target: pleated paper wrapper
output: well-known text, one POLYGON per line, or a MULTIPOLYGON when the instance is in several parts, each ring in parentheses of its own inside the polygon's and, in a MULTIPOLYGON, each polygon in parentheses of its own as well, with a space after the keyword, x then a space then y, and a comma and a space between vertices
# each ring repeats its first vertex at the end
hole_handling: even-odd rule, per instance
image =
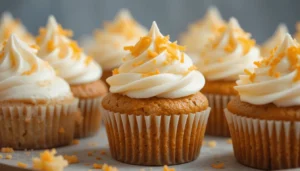
POLYGON ((215 94, 205 94, 209 102, 209 106, 211 107, 211 110, 207 125, 206 134, 208 135, 219 136, 223 136, 228 137, 231 135, 230 134, 227 122, 225 117, 224 110, 231 99, 235 97, 236 96, 231 96, 215 94))
POLYGON ((102 98, 103 97, 99 97, 95 98, 85 99, 80 99, 79 102, 79 108, 81 112, 82 116, 82 120, 81 121, 76 123, 75 132, 75 138, 81 138, 90 136, 95 135, 98 131, 101 125, 101 121, 100 102, 102 98))
POLYGON ((272 170, 277 169, 284 169, 291 168, 300 167, 300 142, 299 138, 300 134, 300 122, 294 121, 284 121, 266 120, 250 118, 236 115, 232 113, 225 109, 226 117, 228 121, 232 139, 235 157, 240 163, 253 168, 272 170))
POLYGON ((176 115, 178 114, 171 115, 153 116, 141 116, 130 114, 122 114, 109 111, 102 108, 103 110, 104 122, 105 124, 110 147, 111 155, 117 160, 126 163, 140 165, 171 165, 189 162, 195 160, 199 155, 203 139, 210 110, 210 107, 204 111, 195 113, 176 115))
POLYGON ((76 99, 73 103, 64 105, 60 104, 54 105, 39 105, 33 106, 29 105, 17 106, 12 103, 11 107, 6 107, 4 106, 0 107, 0 147, 10 147, 14 149, 39 149, 52 148, 66 145, 71 144, 74 136, 74 126, 76 117, 78 117, 78 100, 76 99))

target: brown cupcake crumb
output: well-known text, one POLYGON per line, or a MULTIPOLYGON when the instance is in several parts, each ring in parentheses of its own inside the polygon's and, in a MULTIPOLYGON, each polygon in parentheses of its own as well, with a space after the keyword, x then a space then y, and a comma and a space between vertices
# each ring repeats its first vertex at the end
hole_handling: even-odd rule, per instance
POLYGON ((13 153, 14 152, 13 148, 7 147, 3 147, 2 149, 1 147, 1 152, 4 153, 13 153))
POLYGON ((217 162, 219 163, 215 163, 211 164, 211 167, 215 169, 224 169, 224 163, 222 162, 217 162))
POLYGON ((18 162, 17 165, 19 168, 27 168, 29 166, 27 164, 20 162, 18 162))

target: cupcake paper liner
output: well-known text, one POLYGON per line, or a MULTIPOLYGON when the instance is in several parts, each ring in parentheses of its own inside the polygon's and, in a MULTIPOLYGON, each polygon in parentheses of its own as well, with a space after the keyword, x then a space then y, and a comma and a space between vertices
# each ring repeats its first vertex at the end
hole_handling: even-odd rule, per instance
POLYGON ((252 167, 260 169, 268 169, 268 170, 293 168, 300 167, 300 143, 299 139, 300 133, 300 122, 294 121, 284 121, 266 120, 250 118, 236 115, 232 113, 225 109, 225 114, 227 119, 231 134, 233 144, 234 152, 236 159, 242 164, 252 167))
POLYGON ((125 163, 141 165, 170 165, 184 163, 194 160, 198 157, 202 143, 210 110, 210 107, 204 111, 195 113, 185 114, 164 115, 160 116, 150 115, 152 116, 144 116, 140 115, 116 113, 103 109, 103 116, 109 142, 111 154, 117 160, 125 163))
POLYGON ((74 134, 74 124, 75 120, 78 115, 78 101, 77 99, 71 104, 67 104, 47 105, 28 106, 30 105, 19 106, 15 105, 10 107, 0 107, 0 147, 10 147, 16 149, 37 149, 52 148, 56 147, 70 144, 72 142, 74 134))
POLYGON ((77 122, 75 128, 75 138, 81 138, 91 136, 97 133, 101 125, 101 121, 100 102, 102 98, 103 97, 96 97, 98 98, 84 99, 80 99, 79 102, 79 106, 82 116, 82 118, 81 122, 77 122))
POLYGON ((209 106, 211 107, 211 110, 207 125, 206 133, 207 135, 220 136, 224 136, 228 137, 231 135, 230 134, 227 122, 225 117, 224 110, 231 99, 235 97, 236 96, 231 96, 215 94, 205 94, 209 102, 209 106))

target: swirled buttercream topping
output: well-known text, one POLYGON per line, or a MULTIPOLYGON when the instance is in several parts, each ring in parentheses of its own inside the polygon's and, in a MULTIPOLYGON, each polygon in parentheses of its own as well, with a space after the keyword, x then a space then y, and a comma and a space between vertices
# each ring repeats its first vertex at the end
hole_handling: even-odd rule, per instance
POLYGON ((16 100, 29 101, 34 102, 40 100, 46 100, 63 99, 67 97, 72 97, 69 86, 64 80, 56 76, 55 72, 51 66, 46 62, 42 60, 36 56, 37 47, 31 47, 21 40, 14 34, 12 34, 8 41, 4 43, 4 47, 0 54, 0 101, 12 100, 16 100))
POLYGON ((285 38, 281 45, 277 48, 274 48, 269 57, 266 58, 261 61, 254 62, 258 67, 254 69, 254 73, 248 70, 245 70, 246 75, 241 75, 239 80, 237 82, 238 86, 235 87, 239 93, 242 101, 257 105, 262 105, 270 103, 273 103, 278 106, 281 107, 300 105, 300 47, 298 43, 288 34, 286 34, 285 38))
POLYGON ((269 38, 261 47, 261 53, 263 57, 268 57, 270 53, 274 48, 282 43, 286 35, 287 32, 288 34, 288 29, 286 25, 284 24, 280 24, 277 28, 275 32, 272 37, 269 38))
POLYGON ((88 54, 94 57, 97 62, 102 66, 104 70, 111 70, 116 67, 120 66, 123 63, 122 59, 128 52, 124 51, 123 46, 134 45, 138 40, 142 36, 146 35, 147 31, 144 27, 137 23, 131 15, 128 10, 122 9, 117 15, 114 21, 110 22, 105 22, 103 30, 95 30, 93 39, 84 42, 84 47, 88 54))
POLYGON ((53 67, 56 71, 59 76, 65 79, 68 83, 72 85, 89 83, 97 80, 101 77, 102 73, 101 67, 94 61, 92 57, 86 55, 83 51, 78 45, 76 41, 69 39, 72 35, 72 31, 68 30, 65 30, 58 24, 53 16, 50 16, 46 28, 40 28, 40 34, 37 38, 37 42, 40 47, 38 54, 41 58, 49 62, 53 67))
POLYGON ((187 46, 187 50, 188 54, 190 54, 193 60, 197 60, 197 56, 196 54, 202 51, 205 46, 209 41, 209 40, 214 38, 215 36, 219 34, 218 29, 219 31, 219 28, 224 26, 225 24, 217 8, 216 7, 212 7, 210 8, 209 8, 204 18, 189 26, 187 32, 183 33, 181 37, 180 38, 180 43, 187 46))
POLYGON ((228 26, 219 28, 219 32, 222 33, 214 39, 209 43, 207 45, 206 49, 200 54, 199 61, 195 63, 197 67, 209 81, 219 80, 223 80, 234 81, 238 79, 238 75, 243 73, 244 68, 249 68, 254 67, 253 62, 260 58, 259 49, 255 45, 255 41, 250 38, 250 34, 243 31, 235 18, 231 18, 229 22, 228 26))
POLYGON ((21 21, 18 19, 14 19, 12 15, 10 13, 6 12, 5 13, 4 12, 0 21, 0 42, 6 41, 10 36, 12 33, 16 34, 19 38, 26 42, 30 44, 34 44, 34 40, 32 36, 26 29, 24 25, 22 25, 21 21))
POLYGON ((143 37, 133 46, 127 46, 123 48, 131 53, 123 59, 124 63, 117 69, 113 71, 113 76, 108 78, 107 81, 110 86, 110 91, 113 93, 118 93, 126 95, 132 98, 148 98, 152 97, 173 98, 179 98, 194 94, 200 90, 204 86, 205 82, 203 75, 198 71, 196 69, 191 60, 183 51, 185 48, 177 44, 177 42, 169 42, 169 36, 163 36, 160 32, 155 22, 153 22, 152 28, 147 36, 143 37))

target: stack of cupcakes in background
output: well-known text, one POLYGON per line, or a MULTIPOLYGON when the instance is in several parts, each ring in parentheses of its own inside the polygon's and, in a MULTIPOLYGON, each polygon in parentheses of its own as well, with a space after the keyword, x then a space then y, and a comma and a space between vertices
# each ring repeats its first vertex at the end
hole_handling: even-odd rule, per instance
POLYGON ((72 92, 75 97, 79 98, 79 106, 83 118, 76 125, 75 137, 79 138, 93 135, 99 131, 101 120, 100 106, 99 106, 101 97, 106 94, 107 88, 104 82, 100 80, 102 72, 101 66, 94 61, 92 57, 87 56, 77 44, 77 42, 69 38, 73 33, 69 30, 65 30, 58 24, 53 16, 50 16, 46 27, 40 29, 40 33, 36 41, 40 47, 38 54, 41 58, 50 63, 56 71, 58 75, 64 79, 70 84, 72 92))
POLYGON ((83 42, 83 45, 86 51, 89 55, 94 57, 94 58, 103 68, 103 74, 102 79, 105 83, 108 77, 112 75, 112 70, 117 67, 118 67, 123 63, 122 58, 128 53, 122 47, 132 45, 142 36, 147 34, 147 30, 141 25, 135 21, 128 10, 122 9, 117 15, 114 21, 106 22, 104 24, 104 28, 100 30, 95 30, 93 39, 88 39, 83 42))
POLYGON ((133 46, 124 47, 124 49, 129 50, 130 54, 124 58, 124 62, 119 68, 114 70, 114 75, 108 78, 107 81, 110 86, 110 92, 102 101, 104 119, 111 152, 114 159, 127 163, 143 165, 152 165, 177 164, 189 162, 196 159, 198 157, 204 136, 207 121, 210 110, 207 99, 204 95, 199 92, 205 83, 205 79, 201 73, 195 69, 191 59, 183 52, 184 47, 177 45, 177 42, 169 42, 169 36, 163 36, 154 22, 150 31, 147 36, 141 37, 139 41, 133 46))
POLYGON ((252 73, 247 71, 245 75, 241 75, 235 88, 239 92, 239 97, 231 100, 225 112, 231 133, 235 156, 239 162, 245 165, 261 169, 282 169, 300 167, 299 157, 300 151, 299 137, 300 135, 300 115, 299 111, 300 99, 300 61, 299 57, 300 53, 300 45, 287 33, 284 40, 278 48, 274 48, 270 55, 261 61, 256 62, 257 66, 252 73))

